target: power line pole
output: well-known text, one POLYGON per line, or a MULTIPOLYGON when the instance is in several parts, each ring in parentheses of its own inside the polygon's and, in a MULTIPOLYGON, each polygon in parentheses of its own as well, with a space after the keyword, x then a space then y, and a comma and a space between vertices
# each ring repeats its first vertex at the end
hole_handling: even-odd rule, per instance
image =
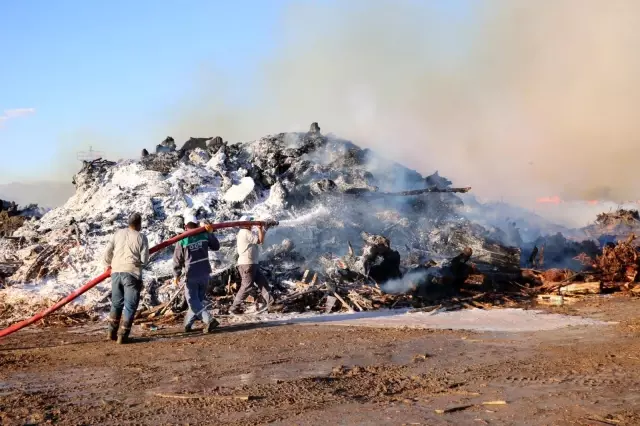
POLYGON ((99 151, 94 151, 91 146, 90 146, 88 151, 81 151, 77 153, 77 159, 84 162, 89 162, 94 161, 98 159, 103 158, 103 153, 99 151))

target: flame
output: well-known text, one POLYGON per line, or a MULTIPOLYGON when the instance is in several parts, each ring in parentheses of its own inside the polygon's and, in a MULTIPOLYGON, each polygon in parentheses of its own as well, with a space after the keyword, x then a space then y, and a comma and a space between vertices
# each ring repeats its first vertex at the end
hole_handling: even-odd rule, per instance
MULTIPOLYGON (((558 205, 564 203, 565 201, 560 198, 560 197, 556 195, 554 196, 537 198, 536 201, 539 204, 549 204, 558 205)), ((592 206, 598 205, 603 202, 600 200, 587 200, 582 202, 592 206)), ((640 199, 639 202, 640 204, 640 199)))
POLYGON ((561 198, 558 196, 554 196, 550 197, 543 197, 537 198, 536 202, 540 204, 553 204, 557 205, 563 202, 561 198))

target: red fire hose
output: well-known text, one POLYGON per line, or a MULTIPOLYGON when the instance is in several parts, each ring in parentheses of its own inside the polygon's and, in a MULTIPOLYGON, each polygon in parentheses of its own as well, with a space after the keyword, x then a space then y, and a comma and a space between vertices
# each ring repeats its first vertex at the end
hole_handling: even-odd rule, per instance
MULTIPOLYGON (((109 269, 103 273, 76 290, 53 305, 30 318, 14 324, 7 328, 0 331, 0 338, 4 337, 32 324, 54 312, 95 286, 106 279, 111 275, 111 270, 109 269)), ((180 234, 149 249, 150 254, 157 252, 183 239, 206 231, 205 227, 200 227, 180 234)), ((245 226, 249 225, 256 226, 267 226, 272 225, 278 222, 244 221, 238 221, 236 222, 229 222, 212 224, 213 229, 219 229, 245 226)))

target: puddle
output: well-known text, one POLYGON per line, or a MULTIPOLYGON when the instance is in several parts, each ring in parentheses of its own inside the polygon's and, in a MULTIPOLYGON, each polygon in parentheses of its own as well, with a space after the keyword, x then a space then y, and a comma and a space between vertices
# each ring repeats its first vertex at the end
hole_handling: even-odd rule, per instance
POLYGON ((489 310, 471 309, 448 312, 410 313, 406 310, 386 310, 339 314, 327 314, 308 316, 298 316, 273 320, 265 319, 266 323, 342 325, 342 326, 391 327, 404 327, 428 329, 441 329, 504 332, 524 332, 547 331, 576 326, 592 326, 612 324, 612 323, 574 316, 547 313, 542 311, 506 308, 489 310))

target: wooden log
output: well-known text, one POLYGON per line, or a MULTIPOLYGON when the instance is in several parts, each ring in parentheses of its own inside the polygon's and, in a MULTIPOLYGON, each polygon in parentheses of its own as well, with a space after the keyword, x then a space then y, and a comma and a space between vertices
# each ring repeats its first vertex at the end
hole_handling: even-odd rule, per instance
POLYGON ((331 313, 331 311, 337 299, 333 296, 328 295, 326 298, 325 313, 331 313))
POLYGON ((354 311, 352 307, 339 295, 335 292, 333 294, 348 310, 348 312, 353 313, 354 311))
POLYGON ((537 298, 538 303, 540 303, 558 306, 562 306, 564 303, 564 298, 563 296, 555 295, 539 295, 537 298))
POLYGON ((602 289, 602 284, 599 280, 598 282, 575 283, 560 288, 560 293, 569 295, 586 294, 600 294, 602 289))

